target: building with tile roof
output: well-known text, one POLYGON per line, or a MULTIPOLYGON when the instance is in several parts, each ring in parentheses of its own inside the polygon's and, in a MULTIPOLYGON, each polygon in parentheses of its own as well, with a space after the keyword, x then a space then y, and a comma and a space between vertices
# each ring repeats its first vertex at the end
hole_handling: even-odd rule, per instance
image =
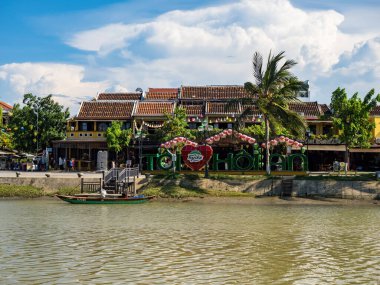
POLYGON ((148 100, 174 100, 178 99, 179 93, 179 89, 177 88, 149 88, 147 92, 146 93, 145 99, 148 100))
MULTIPOLYGON (((216 129, 234 128, 238 117, 249 107, 253 113, 243 121, 246 126, 262 123, 262 115, 256 105, 244 105, 238 102, 233 104, 226 102, 233 99, 247 98, 248 94, 245 91, 243 86, 238 85, 234 86, 227 85, 225 86, 182 86, 178 88, 149 88, 145 93, 145 97, 142 92, 120 93, 101 93, 92 101, 83 102, 77 115, 69 120, 67 124, 67 138, 55 143, 56 153, 67 158, 74 156, 78 161, 86 154, 92 168, 96 165, 96 155, 99 150, 107 150, 105 132, 112 121, 123 121, 123 128, 132 128, 134 133, 144 130, 147 134, 153 134, 162 127, 166 119, 165 114, 173 115, 176 107, 183 107, 186 111, 188 124, 190 129, 197 129, 206 122, 216 129)), ((331 112, 328 105, 308 101, 306 102, 294 102, 289 105, 290 109, 302 115, 307 122, 311 135, 310 139, 306 141, 311 158, 323 165, 329 164, 329 159, 344 151, 344 146, 335 139, 330 139, 336 132, 332 127, 331 112), (329 157, 320 154, 330 152, 329 157)), ((371 112, 371 120, 375 121, 376 127, 374 137, 380 137, 380 105, 371 112)), ((144 143, 144 151, 155 151, 160 143, 149 138, 144 143)), ((132 152, 137 145, 131 146, 132 152)), ((324 169, 321 167, 313 170, 324 169)))
POLYGON ((2 124, 3 126, 8 125, 11 111, 12 111, 13 107, 7 103, 2 101, 0 101, 0 106, 2 110, 2 124))
POLYGON ((142 97, 142 93, 138 92, 126 92, 124 93, 101 93, 96 97, 96 101, 103 100, 101 101, 108 100, 140 100, 142 97))

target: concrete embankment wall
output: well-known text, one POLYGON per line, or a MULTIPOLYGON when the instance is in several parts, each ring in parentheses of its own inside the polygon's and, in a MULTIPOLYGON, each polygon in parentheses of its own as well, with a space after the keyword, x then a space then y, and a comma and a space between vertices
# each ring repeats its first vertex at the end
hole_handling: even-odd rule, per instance
MULTIPOLYGON (((292 180, 292 196, 315 196, 358 199, 374 199, 380 197, 380 181, 344 181, 322 180, 292 180)), ((237 191, 253 193, 258 196, 281 196, 283 189, 283 183, 281 179, 249 181, 229 180, 212 180, 202 179, 197 181, 188 181, 187 183, 183 183, 183 186, 190 186, 188 184, 199 187, 203 189, 209 189, 221 191, 237 191)))
POLYGON ((342 181, 320 180, 321 181, 313 180, 293 180, 293 196, 311 196, 315 195, 327 197, 351 198, 356 199, 371 199, 380 198, 380 181, 342 181))
MULTIPOLYGON (((11 185, 27 185, 42 189, 47 192, 55 192, 63 188, 76 188, 80 189, 81 182, 81 178, 73 177, 0 177, 0 184, 11 185)), ((138 190, 146 183, 145 179, 140 178, 136 180, 136 190, 138 190)), ((99 178, 85 178, 85 182, 99 182, 99 178)))
MULTIPOLYGON (((60 177, 59 178, 53 177, 48 177, 44 178, 40 177, 0 177, 0 184, 13 185, 29 185, 38 188, 40 188, 47 192, 51 192, 56 191, 62 188, 70 187, 71 188, 80 188, 81 180, 80 178, 76 178, 60 177)), ((99 179, 93 178, 89 178, 85 181, 99 181, 99 179)))
MULTIPOLYGON (((293 180, 292 192, 292 196, 300 196, 298 197, 313 196, 330 197, 354 199, 371 199, 380 198, 380 181, 343 181, 321 180, 293 180)), ((258 195, 272 195, 279 196, 282 194, 283 186, 281 180, 273 180, 273 183, 267 180, 250 184, 247 190, 258 195)))

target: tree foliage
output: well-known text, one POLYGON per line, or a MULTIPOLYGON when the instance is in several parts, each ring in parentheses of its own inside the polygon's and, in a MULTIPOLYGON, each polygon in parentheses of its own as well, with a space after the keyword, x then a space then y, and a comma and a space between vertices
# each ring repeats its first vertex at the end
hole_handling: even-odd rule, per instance
POLYGON ((356 92, 351 98, 348 98, 345 89, 338 88, 332 93, 331 103, 331 107, 333 115, 333 125, 339 132, 338 136, 341 142, 345 143, 346 149, 346 167, 349 163, 349 148, 356 147, 366 148, 370 147, 372 138, 372 131, 375 127, 374 123, 369 121, 370 112, 380 101, 380 94, 376 95, 374 89, 371 89, 364 98, 363 101, 356 92))
POLYGON ((3 149, 11 150, 14 149, 12 134, 1 131, 0 138, 0 148, 3 149))
POLYGON ((37 149, 37 143, 38 141, 39 150, 51 145, 51 141, 61 139, 65 137, 66 125, 66 121, 69 117, 69 110, 53 100, 51 95, 44 97, 39 97, 32 94, 24 94, 23 105, 19 104, 15 104, 12 111, 12 115, 10 118, 9 128, 11 129, 15 149, 27 152, 35 152, 37 149), (37 119, 37 112, 38 114, 38 122, 37 119))
MULTIPOLYGON (((289 103, 297 101, 297 92, 307 89, 305 83, 301 81, 290 72, 291 68, 297 64, 294 60, 284 60, 284 53, 283 51, 275 55, 269 54, 265 69, 263 65, 263 58, 261 54, 257 52, 254 54, 252 62, 253 67, 254 83, 246 82, 244 86, 246 91, 250 95, 249 98, 242 99, 242 106, 247 106, 241 115, 245 116, 252 115, 254 110, 254 105, 258 108, 263 117, 265 126, 265 138, 268 143, 271 131, 277 131, 285 128, 296 137, 303 137, 305 132, 306 124, 303 117, 289 109, 289 103), (284 62, 280 65, 283 60, 284 62)), ((266 169, 268 174, 270 173, 269 156, 269 148, 266 148, 266 169)))
POLYGON ((129 146, 131 140, 132 134, 132 130, 130 129, 122 129, 122 127, 123 123, 119 121, 113 121, 111 125, 106 131, 106 137, 107 145, 109 149, 116 152, 116 154, 118 153, 125 148, 129 146))
POLYGON ((170 114, 165 114, 166 119, 164 124, 160 131, 162 141, 167 141, 176 137, 181 136, 185 137, 189 139, 193 139, 194 137, 192 133, 188 128, 188 124, 186 118, 186 111, 184 108, 180 107, 176 107, 174 111, 174 115, 170 114))
POLYGON ((363 147, 365 148, 370 146, 372 137, 372 131, 375 127, 374 123, 369 121, 370 111, 376 106, 377 102, 380 102, 380 94, 374 97, 375 93, 374 89, 370 90, 364 98, 363 101, 356 92, 351 98, 348 98, 345 89, 337 88, 333 93, 331 100, 331 107, 333 114, 333 124, 335 128, 339 130, 339 140, 349 147, 363 147))

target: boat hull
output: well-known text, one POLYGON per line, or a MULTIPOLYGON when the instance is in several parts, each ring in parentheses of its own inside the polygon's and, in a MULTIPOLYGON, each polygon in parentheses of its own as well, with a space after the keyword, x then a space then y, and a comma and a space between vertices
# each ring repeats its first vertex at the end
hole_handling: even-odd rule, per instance
POLYGON ((82 196, 73 196, 57 195, 57 197, 66 202, 73 204, 138 204, 145 203, 154 198, 154 196, 142 197, 131 197, 125 198, 121 197, 113 198, 109 198, 82 196))

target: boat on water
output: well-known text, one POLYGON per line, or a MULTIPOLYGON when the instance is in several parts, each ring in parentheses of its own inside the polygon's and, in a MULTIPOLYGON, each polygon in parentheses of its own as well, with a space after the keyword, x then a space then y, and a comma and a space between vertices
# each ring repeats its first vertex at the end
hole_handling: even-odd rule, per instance
POLYGON ((147 196, 141 195, 130 197, 126 197, 118 195, 108 195, 105 197, 101 195, 80 194, 82 195, 56 195, 57 197, 66 202, 74 204, 139 204, 147 202, 156 196, 147 196))

